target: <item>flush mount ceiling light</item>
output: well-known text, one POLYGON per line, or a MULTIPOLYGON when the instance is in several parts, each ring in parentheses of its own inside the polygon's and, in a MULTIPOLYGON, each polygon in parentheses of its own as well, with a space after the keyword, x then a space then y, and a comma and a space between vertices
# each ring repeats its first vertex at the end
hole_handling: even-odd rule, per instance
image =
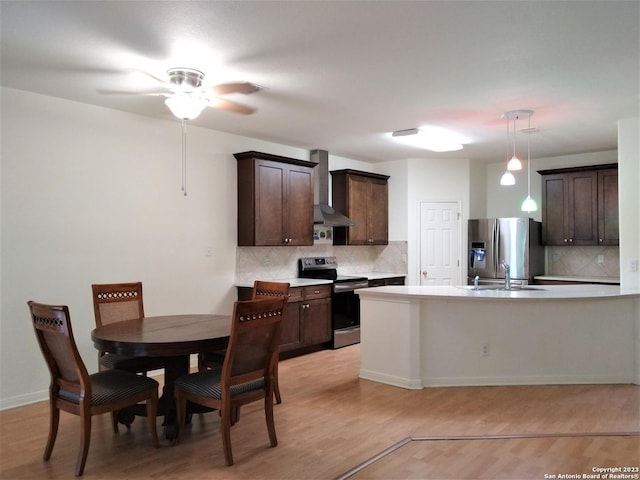
POLYGON ((442 152, 455 151, 463 149, 463 139, 449 131, 445 129, 437 127, 421 127, 395 131, 390 135, 393 139, 401 143, 415 147, 437 152, 442 152))

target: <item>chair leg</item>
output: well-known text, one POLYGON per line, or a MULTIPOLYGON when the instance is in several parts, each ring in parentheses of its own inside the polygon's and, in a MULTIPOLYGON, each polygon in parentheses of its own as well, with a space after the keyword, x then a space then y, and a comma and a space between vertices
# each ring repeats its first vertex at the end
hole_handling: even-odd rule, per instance
POLYGON ((157 389, 149 400, 147 400, 146 405, 146 414, 148 419, 150 432, 152 439, 152 443, 155 448, 159 448, 159 441, 157 431, 157 423, 156 418, 157 414, 158 394, 157 389))
POLYGON ((265 397, 265 415, 268 432, 271 446, 274 447, 278 444, 276 435, 274 419, 273 408, 273 398, 270 394, 265 397))
POLYGON ((278 363, 276 360, 274 368, 274 390, 276 402, 277 404, 281 404, 282 402, 281 396, 279 388, 278 371, 278 363))
POLYGON ((207 369, 204 359, 204 357, 202 353, 199 353, 197 358, 198 362, 198 372, 203 371, 207 369))
POLYGON ((50 424, 49 435, 45 449, 43 457, 45 461, 49 461, 56 439, 58 430, 60 410, 50 401, 50 424))
POLYGON ((82 476, 85 466, 89 449, 91 432, 91 416, 89 412, 81 412, 81 438, 76 467, 75 476, 82 476))
POLYGON ((222 440, 226 464, 228 466, 233 465, 233 460, 231 443, 230 430, 233 412, 231 411, 238 407, 231 407, 230 403, 225 403, 221 411, 221 428, 222 440))
POLYGON ((175 388, 174 395, 176 410, 177 434, 175 439, 175 443, 178 443, 182 441, 186 416, 186 404, 187 402, 182 391, 178 388, 175 388))
POLYGON ((114 434, 118 434, 119 433, 118 420, 119 410, 117 410, 111 412, 112 426, 114 434))

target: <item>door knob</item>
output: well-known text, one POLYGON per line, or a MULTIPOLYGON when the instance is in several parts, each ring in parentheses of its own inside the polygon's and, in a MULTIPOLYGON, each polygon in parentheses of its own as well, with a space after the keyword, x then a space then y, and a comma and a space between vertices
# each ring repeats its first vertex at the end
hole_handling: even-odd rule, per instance
POLYGON ((428 275, 428 273, 425 269, 423 272, 422 270, 422 275, 425 277, 429 276, 428 275))

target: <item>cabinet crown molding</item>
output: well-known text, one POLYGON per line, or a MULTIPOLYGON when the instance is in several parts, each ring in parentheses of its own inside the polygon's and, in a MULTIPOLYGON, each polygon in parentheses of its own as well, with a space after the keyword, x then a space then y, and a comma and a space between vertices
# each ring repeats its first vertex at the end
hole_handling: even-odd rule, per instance
POLYGON ((538 170, 537 172, 541 175, 547 175, 567 173, 599 170, 615 168, 619 168, 617 163, 609 163, 611 164, 587 165, 585 166, 571 167, 556 169, 538 170))

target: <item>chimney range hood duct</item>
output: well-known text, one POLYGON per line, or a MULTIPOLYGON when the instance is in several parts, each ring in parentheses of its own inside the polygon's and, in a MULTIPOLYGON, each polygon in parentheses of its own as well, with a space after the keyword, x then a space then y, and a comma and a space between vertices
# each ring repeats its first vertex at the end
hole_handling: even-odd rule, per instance
POLYGON ((310 153, 310 161, 319 164, 314 170, 315 178, 315 192, 317 195, 317 201, 314 205, 314 223, 332 227, 341 226, 355 226, 356 224, 348 218, 339 212, 335 211, 328 203, 329 198, 329 186, 328 151, 324 150, 312 150, 310 153))

